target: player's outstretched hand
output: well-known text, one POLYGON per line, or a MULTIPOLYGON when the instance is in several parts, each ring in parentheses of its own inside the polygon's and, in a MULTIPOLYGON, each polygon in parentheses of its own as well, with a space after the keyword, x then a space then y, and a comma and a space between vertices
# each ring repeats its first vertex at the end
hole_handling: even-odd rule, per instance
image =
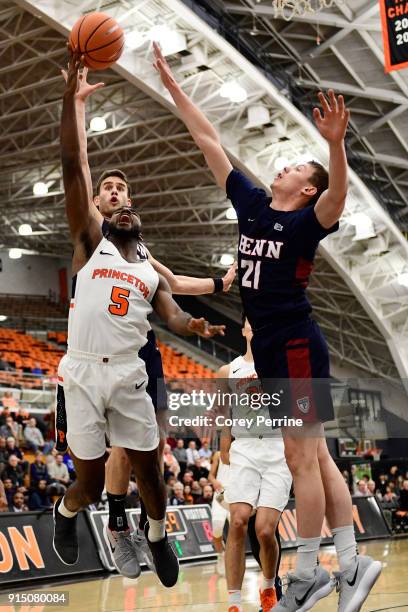
POLYGON ((317 128, 323 137, 330 143, 339 143, 344 139, 350 117, 350 110, 346 108, 343 96, 339 95, 337 98, 334 92, 331 88, 328 92, 328 100, 322 92, 319 92, 318 97, 323 109, 323 116, 319 108, 314 108, 313 113, 317 128))
POLYGON ((237 270, 237 264, 238 263, 234 262, 222 279, 223 281, 223 292, 227 292, 230 290, 231 286, 235 279, 237 270))
MULTIPOLYGON (((99 89, 105 85, 105 83, 95 83, 95 85, 91 85, 87 80, 88 73, 88 69, 85 65, 82 70, 78 70, 78 84, 76 92, 75 97, 83 102, 98 89, 99 89)), ((64 78, 66 83, 68 82, 68 72, 62 68, 61 73, 64 78)), ((67 43, 67 46, 71 59, 74 53, 69 43, 67 43)), ((69 63, 68 68, 69 70, 69 63)))
POLYGON ((203 318, 197 319, 193 318, 189 320, 188 327, 189 331, 195 334, 204 338, 211 338, 217 335, 225 336, 225 325, 212 325, 202 317, 203 318))
POLYGON ((167 62, 167 61, 162 53, 160 46, 157 42, 153 42, 154 61, 153 65, 159 74, 161 78, 163 84, 167 89, 171 89, 173 87, 177 85, 177 83, 167 62))
POLYGON ((64 95, 76 95, 79 89, 79 76, 78 76, 81 64, 83 58, 78 51, 72 49, 68 42, 67 46, 69 53, 69 57, 68 68, 67 72, 63 71, 63 75, 65 79, 66 85, 64 95))

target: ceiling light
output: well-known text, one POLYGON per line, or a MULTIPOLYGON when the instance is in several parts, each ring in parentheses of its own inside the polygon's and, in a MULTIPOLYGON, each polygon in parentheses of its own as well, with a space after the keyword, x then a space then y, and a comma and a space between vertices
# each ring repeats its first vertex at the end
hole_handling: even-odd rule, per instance
POLYGON ((237 220, 237 215, 236 211, 233 207, 229 207, 226 211, 226 218, 229 220, 237 220))
POLYGON ((9 258, 12 259, 18 259, 22 257, 22 253, 21 249, 17 248, 12 248, 10 249, 9 250, 9 258))
POLYGON ((90 127, 92 131, 98 132, 103 131, 105 130, 107 125, 104 117, 96 116, 98 117, 93 117, 90 122, 90 127))
POLYGON ((5 315, 0 315, 0 322, 3 322, 7 320, 7 316, 5 315))
POLYGON ((37 196, 43 196, 47 194, 48 192, 48 186, 46 183, 39 181, 40 182, 36 182, 33 186, 33 194, 37 196))
POLYGON ((374 227, 373 220, 367 214, 360 212, 355 213, 346 219, 349 223, 355 226, 356 233, 352 241, 358 241, 367 239, 375 237, 376 233, 374 227))
POLYGON ((232 80, 227 82, 222 85, 219 91, 219 95, 224 98, 230 99, 230 101, 238 103, 246 100, 248 96, 247 92, 236 80, 232 80))
POLYGON ((397 282, 402 286, 408 288, 408 272, 400 274, 399 274, 397 278, 397 282))
POLYGON ((274 166, 275 170, 280 171, 290 164, 289 159, 283 156, 280 156, 276 158, 274 162, 274 166))
POLYGON ((187 49, 187 40, 185 35, 171 28, 165 24, 157 24, 151 28, 148 35, 151 41, 159 43, 163 55, 166 56, 184 51, 187 49))
POLYGON ((234 257, 233 255, 228 253, 225 253, 221 256, 220 261, 220 265, 225 266, 231 266, 234 262, 234 257))
POLYGON ((135 50, 142 46, 146 40, 146 35, 136 30, 129 32, 125 35, 125 44, 127 48, 131 50, 135 50))
POLYGON ((32 229, 31 225, 27 224, 21 224, 18 229, 19 234, 23 236, 27 236, 32 234, 32 229))

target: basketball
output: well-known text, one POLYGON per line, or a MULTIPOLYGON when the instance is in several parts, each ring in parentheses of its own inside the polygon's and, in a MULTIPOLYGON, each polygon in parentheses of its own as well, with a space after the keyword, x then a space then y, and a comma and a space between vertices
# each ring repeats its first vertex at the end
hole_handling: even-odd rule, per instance
POLYGON ((104 13, 100 12, 94 12, 81 17, 77 20, 72 29, 70 35, 70 43, 73 49, 79 49, 84 56, 84 64, 89 68, 93 70, 100 70, 108 68, 120 58, 124 45, 124 33, 122 29, 115 19, 104 13))

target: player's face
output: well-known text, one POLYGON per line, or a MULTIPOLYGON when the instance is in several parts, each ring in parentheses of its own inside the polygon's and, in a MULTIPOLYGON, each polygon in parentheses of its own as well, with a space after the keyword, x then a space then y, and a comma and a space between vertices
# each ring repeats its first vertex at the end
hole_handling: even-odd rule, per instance
POLYGON ((110 219, 114 211, 125 206, 131 206, 131 201, 128 195, 128 189, 125 181, 119 177, 112 176, 104 179, 100 187, 99 194, 95 199, 95 203, 98 207, 103 217, 110 219))
POLYGON ((119 235, 117 236, 140 238, 141 222, 139 214, 135 210, 128 206, 123 206, 113 211, 109 224, 109 231, 111 235, 119 235))
POLYGON ((311 197, 316 193, 316 188, 311 184, 310 180, 314 173, 314 168, 310 164, 306 163, 293 166, 287 166, 280 172, 276 176, 271 186, 273 192, 279 191, 279 193, 283 193, 289 196, 298 195, 305 195, 311 197))
POLYGON ((249 319, 245 319, 245 323, 243 328, 242 331, 242 335, 250 342, 253 336, 252 328, 248 320, 249 319))

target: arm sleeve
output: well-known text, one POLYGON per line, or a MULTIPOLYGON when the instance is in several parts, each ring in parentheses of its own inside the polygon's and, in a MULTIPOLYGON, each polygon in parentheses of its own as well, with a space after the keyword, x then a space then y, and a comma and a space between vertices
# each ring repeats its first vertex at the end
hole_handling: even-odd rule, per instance
POLYGON ((237 213, 238 217, 249 215, 253 217, 257 216, 261 210, 270 204, 271 200, 263 189, 258 188, 250 179, 238 170, 233 169, 227 177, 226 187, 227 195, 237 213))

